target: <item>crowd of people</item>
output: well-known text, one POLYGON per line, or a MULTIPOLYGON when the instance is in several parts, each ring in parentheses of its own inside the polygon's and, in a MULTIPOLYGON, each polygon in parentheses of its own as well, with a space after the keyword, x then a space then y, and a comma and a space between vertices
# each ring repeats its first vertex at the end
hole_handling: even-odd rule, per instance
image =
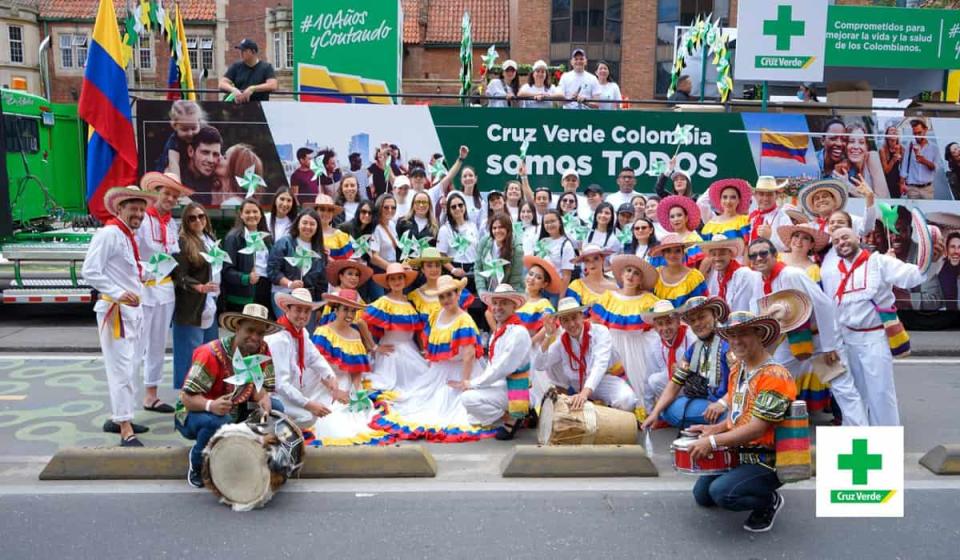
POLYGON ((524 169, 500 190, 481 192, 465 145, 449 169, 437 174, 419 159, 401 160, 395 146, 383 145, 383 172, 329 172, 305 203, 303 185, 276 189, 268 211, 254 198, 239 201, 235 226, 218 241, 205 209, 176 173, 147 172, 138 186, 109 190, 104 203, 114 216, 94 237, 82 273, 100 295, 96 307, 113 413, 104 430, 119 432, 122 446, 140 446, 145 427, 134 424, 136 373, 143 367, 144 409, 174 414, 176 429, 193 444, 188 481, 199 487, 202 450, 219 427, 242 417, 245 403, 288 412, 314 446, 374 444, 413 439, 455 443, 491 437, 506 441, 537 422, 537 406, 551 387, 571 396, 574 411, 590 401, 633 413, 643 430, 672 426, 702 432, 694 456, 722 446, 740 448, 741 466, 719 477, 705 477, 694 490, 699 504, 753 511, 745 527, 767 531, 782 504, 771 451, 774 430, 796 398, 806 401, 809 412, 830 411, 827 422, 846 425, 899 425, 892 360, 909 342, 896 317, 894 290, 911 290, 941 273, 945 244, 935 230, 914 250, 916 265, 876 249, 875 240, 885 238, 870 189, 858 187, 867 204, 863 217, 845 212, 849 187, 842 181, 821 178, 804 186, 794 200, 773 177, 716 180, 696 197, 691 178, 679 172, 660 177, 654 194, 637 193, 635 170, 622 168, 615 193, 581 186, 577 172, 564 172, 559 192, 532 187, 524 169), (169 325, 173 324, 175 407, 158 398, 169 325), (189 197, 178 221, 172 210, 189 197))

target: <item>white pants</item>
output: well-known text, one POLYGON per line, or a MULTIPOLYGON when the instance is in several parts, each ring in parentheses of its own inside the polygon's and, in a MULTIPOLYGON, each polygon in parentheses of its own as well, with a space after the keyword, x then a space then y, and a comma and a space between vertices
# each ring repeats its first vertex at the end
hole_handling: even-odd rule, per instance
MULTIPOLYGON (((870 426, 900 426, 900 421, 893 374, 893 359, 885 332, 881 329, 867 332, 859 332, 842 328, 841 333, 846 346, 849 368, 853 376, 853 380, 863 399, 870 426)), ((843 410, 845 421, 847 412, 843 410)))
POLYGON ((497 424, 503 417, 508 407, 508 397, 506 383, 503 379, 489 386, 471 389, 461 394, 461 402, 469 415, 471 424, 489 426, 497 424))
POLYGON ((174 302, 143 306, 142 350, 143 378, 145 387, 157 387, 162 380, 164 360, 168 333, 170 329, 174 310, 174 302))
POLYGON ((609 406, 615 408, 633 413, 637 405, 638 399, 635 393, 626 381, 622 378, 610 375, 604 375, 596 389, 592 394, 591 399, 600 401, 609 406))
POLYGON ((666 370, 662 370, 649 375, 647 378, 647 388, 645 394, 645 407, 648 414, 652 411, 658 399, 670 382, 666 370))
MULTIPOLYGON (((276 393, 274 397, 278 398, 284 407, 284 413, 293 420, 296 424, 302 428, 311 428, 316 422, 318 418, 313 413, 294 403, 280 393, 276 393)), ((302 395, 307 397, 308 401, 320 402, 323 398, 328 397, 329 393, 318 376, 311 374, 307 374, 304 378, 304 386, 300 388, 302 395)))
POLYGON ((118 423, 133 420, 136 405, 135 398, 136 389, 135 382, 137 358, 140 344, 138 332, 128 332, 126 338, 114 338, 111 324, 103 325, 107 312, 97 312, 97 321, 100 343, 103 355, 111 404, 112 420, 118 423))
MULTIPOLYGON (((831 393, 841 410, 844 426, 868 426, 867 415, 861 393, 855 383, 851 368, 847 362, 847 371, 829 382, 831 393)), ((811 371, 811 360, 798 361, 790 352, 788 343, 784 342, 776 349, 774 358, 777 363, 788 369, 795 381, 803 375, 811 371)), ((842 359, 847 355, 849 349, 841 348, 838 352, 842 359)))

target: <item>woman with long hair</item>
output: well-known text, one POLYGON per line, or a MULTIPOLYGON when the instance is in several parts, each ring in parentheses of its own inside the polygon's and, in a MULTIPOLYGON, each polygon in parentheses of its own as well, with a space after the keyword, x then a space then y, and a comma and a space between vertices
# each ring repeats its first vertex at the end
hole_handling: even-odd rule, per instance
POLYGON ((706 295, 707 289, 705 279, 701 272, 695 268, 688 268, 685 249, 687 242, 680 236, 674 233, 668 235, 661 240, 659 244, 650 251, 651 256, 657 256, 662 255, 667 264, 659 269, 659 274, 652 292, 659 298, 669 300, 673 305, 677 309, 691 297, 706 295))
POLYGON ((491 191, 487 196, 485 201, 484 210, 482 210, 483 216, 481 223, 478 227, 478 231, 487 231, 490 220, 497 213, 506 212, 506 204, 504 194, 498 191, 491 191))
POLYGON ((692 200, 696 199, 690 177, 687 173, 676 169, 676 156, 670 160, 667 170, 659 176, 655 188, 655 192, 658 197, 664 199, 672 195, 684 196, 692 200), (672 181, 673 189, 672 193, 667 190, 667 180, 672 181))
POLYGON ((520 171, 521 180, 508 180, 504 188, 505 210, 510 216, 513 221, 519 220, 519 212, 521 204, 528 200, 532 201, 533 194, 530 188, 524 164, 521 164, 520 171))
POLYGON ((283 186, 278 189, 274 194, 271 209, 266 218, 271 237, 274 241, 278 240, 287 235, 292 224, 293 218, 299 214, 300 208, 299 204, 289 187, 283 186))
POLYGON ((749 237, 751 226, 749 218, 749 210, 752 197, 752 188, 749 183, 741 179, 722 179, 711 184, 708 190, 709 199, 713 209, 719 213, 708 221, 703 227, 701 231, 703 238, 709 241, 716 235, 723 235, 728 239, 741 239, 746 243, 749 237))
POLYGON ((600 60, 597 64, 596 72, 595 72, 599 85, 599 99, 609 101, 605 103, 599 103, 598 108, 604 110, 616 110, 620 109, 620 101, 622 101, 622 95, 619 86, 612 78, 608 62, 600 60))
POLYGON ((604 249, 609 249, 611 254, 617 254, 621 252, 622 248, 621 244, 616 234, 619 228, 619 224, 616 218, 613 206, 607 202, 602 202, 595 208, 592 227, 584 243, 594 245, 604 249))
POLYGON ((590 306, 599 301, 606 291, 618 288, 615 283, 605 277, 605 265, 612 253, 610 250, 597 245, 585 244, 582 249, 579 256, 574 259, 574 263, 581 265, 583 272, 581 277, 572 281, 565 292, 565 297, 573 297, 579 305, 590 306))
POLYGON ((663 266, 667 263, 661 256, 654 257, 650 255, 650 250, 654 248, 658 243, 658 239, 655 231, 655 222, 644 216, 636 219, 632 225, 633 240, 623 248, 623 254, 631 254, 643 258, 656 268, 663 266))
MULTIPOLYGON (((423 284, 416 289, 409 292, 408 297, 411 302, 424 319, 427 330, 429 330, 432 319, 440 309, 439 299, 430 295, 430 290, 436 289, 439 279, 443 275, 444 267, 452 262, 452 258, 442 254, 437 248, 430 247, 421 252, 420 256, 406 261, 413 268, 419 270, 423 277, 423 284)), ((462 309, 467 310, 476 298, 470 291, 465 288, 459 290, 460 298, 459 303, 462 309)))
POLYGON ((221 161, 216 170, 217 180, 216 178, 217 188, 211 197, 211 206, 216 207, 226 205, 240 204, 244 199, 246 193, 241 190, 237 181, 237 177, 243 177, 247 169, 253 166, 255 173, 263 178, 264 170, 262 161, 249 144, 238 143, 228 148, 223 154, 221 161))
POLYGON ((356 175, 348 172, 344 174, 337 188, 337 195, 334 202, 345 210, 335 218, 335 223, 339 225, 353 219, 361 201, 360 192, 359 181, 356 175))
POLYGON ((427 370, 428 364, 421 353, 423 349, 417 345, 422 341, 420 336, 426 327, 425 320, 417 311, 406 296, 405 291, 417 278, 417 272, 399 263, 391 263, 385 272, 374 276, 373 281, 386 290, 386 294, 367 306, 359 323, 367 325, 377 344, 373 351, 375 357, 373 371, 370 377, 373 388, 385 391, 396 391, 398 400, 410 401, 423 385, 426 377, 421 374, 427 370))
MULTIPOLYGON (((397 209, 396 201, 392 194, 386 193, 378 197, 374 206, 375 224, 369 243, 370 264, 375 273, 383 272, 389 263, 398 261, 398 239, 393 220, 397 209)), ((377 298, 383 295, 380 286, 370 285, 372 297, 377 298)))
POLYGON ((574 268, 573 259, 576 253, 573 244, 566 235, 562 221, 562 215, 556 210, 548 210, 543 217, 538 245, 542 242, 545 246, 546 258, 560 274, 561 280, 559 287, 560 292, 552 295, 559 297, 565 293, 571 279, 574 268))
POLYGON ((669 233, 677 235, 687 247, 685 257, 685 267, 696 268, 705 256, 696 244, 704 241, 696 231, 701 222, 701 215, 700 210, 696 203, 690 198, 678 195, 671 195, 660 201, 657 207, 657 217, 662 228, 669 233))
POLYGON ((484 202, 479 188, 477 175, 475 169, 471 166, 462 166, 460 174, 460 181, 462 189, 462 193, 467 202, 467 211, 468 219, 472 220, 477 227, 479 232, 482 225, 483 217, 484 202))
POLYGON ((488 98, 487 107, 506 107, 514 105, 517 94, 520 87, 519 82, 517 62, 511 60, 506 60, 499 71, 495 69, 488 69, 488 83, 484 95, 488 98))
POLYGON ((423 190, 413 193, 410 207, 406 215, 399 219, 396 226, 398 238, 406 234, 412 238, 420 240, 425 239, 429 241, 431 245, 436 245, 440 229, 431 206, 431 199, 429 194, 423 190))
POLYGON ((238 207, 236 222, 224 239, 223 248, 231 259, 223 264, 222 275, 222 287, 226 311, 241 312, 245 304, 256 303, 272 310, 271 284, 267 271, 269 252, 273 244, 265 219, 258 203, 251 199, 245 199, 238 207), (245 248, 253 249, 252 252, 240 253, 245 248))
MULTIPOLYGON (((901 198, 900 185, 900 165, 903 159, 903 147, 900 141, 899 130, 896 125, 889 125, 885 130, 884 140, 879 150, 879 155, 882 169, 891 198, 901 198)), ((951 151, 951 144, 947 144, 945 159, 950 164, 950 158, 946 156, 951 151)), ((953 143, 957 148, 958 156, 960 156, 960 145, 953 143)), ((960 192, 960 189, 954 191, 960 192)))
POLYGON ((335 217, 342 213, 343 208, 335 204, 332 197, 322 192, 316 198, 314 208, 320 219, 320 230, 323 236, 323 250, 331 260, 350 259, 354 252, 350 236, 336 228, 334 224, 335 217))
MULTIPOLYGON (((275 242, 270 252, 267 270, 272 286, 272 293, 287 293, 296 288, 307 288, 316 301, 326 290, 327 285, 325 273, 328 257, 324 250, 324 237, 320 226, 322 219, 315 210, 307 208, 301 211, 295 219, 288 235, 275 242), (298 249, 302 251, 313 251, 317 256, 312 259, 309 269, 304 273, 301 268, 290 263, 287 258, 295 257, 298 249)), ((275 314, 280 317, 281 311, 274 300, 273 305, 275 314)))
POLYGON ((192 355, 195 348, 218 337, 219 332, 216 320, 217 310, 217 300, 220 290, 220 271, 213 272, 211 265, 205 260, 201 253, 208 253, 216 244, 210 221, 202 205, 190 202, 183 211, 179 240, 179 253, 174 255, 177 265, 172 274, 175 288, 175 303, 173 321, 173 366, 174 388, 181 389, 191 364, 192 355))
MULTIPOLYGON (((522 240, 514 237, 513 223, 506 213, 500 212, 493 217, 489 224, 487 231, 481 240, 477 252, 477 262, 481 263, 491 261, 503 260, 507 262, 504 266, 504 273, 501 281, 495 274, 483 274, 484 270, 479 270, 475 277, 475 282, 478 296, 494 291, 501 282, 513 286, 519 286, 524 276, 522 240)), ((493 318, 490 311, 486 310, 484 315, 488 326, 493 324, 493 318)))
MULTIPOLYGON (((550 262, 534 255, 525 255, 523 261, 527 270, 524 281, 524 289, 527 300, 515 313, 521 322, 527 329, 532 339, 532 347, 541 344, 545 336, 544 325, 545 321, 553 321, 554 306, 546 296, 547 293, 561 293, 561 276, 550 262)), ((530 375, 531 383, 530 395, 532 403, 540 403, 545 393, 553 384, 544 370, 533 370, 530 375)), ((531 415, 535 426, 536 412, 531 409, 531 415)), ((500 325, 491 324, 491 328, 496 328, 500 325)))
POLYGON ((451 257, 452 261, 443 265, 446 272, 457 279, 468 279, 467 289, 472 293, 476 293, 476 288, 474 274, 474 268, 477 261, 477 245, 480 239, 479 232, 475 223, 469 220, 466 207, 467 203, 462 193, 454 191, 447 196, 445 210, 445 222, 441 228, 438 236, 437 249, 443 254, 451 257))
POLYGON ((834 176, 854 186, 853 178, 858 177, 878 198, 890 198, 890 193, 878 152, 871 149, 871 145, 866 128, 862 123, 851 123, 846 128, 846 134, 845 161, 834 169, 834 176))
POLYGON ((537 214, 537 210, 532 201, 526 200, 521 203, 519 214, 519 221, 522 226, 522 245, 524 254, 532 254, 534 249, 535 244, 539 237, 539 227, 537 214))

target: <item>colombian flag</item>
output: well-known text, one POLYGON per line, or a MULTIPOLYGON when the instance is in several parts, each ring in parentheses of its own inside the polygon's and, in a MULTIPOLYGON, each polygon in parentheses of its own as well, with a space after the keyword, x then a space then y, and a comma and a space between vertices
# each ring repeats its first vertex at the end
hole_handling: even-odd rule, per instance
POLYGON ((88 54, 78 107, 79 116, 89 124, 86 177, 88 206, 92 214, 103 222, 110 217, 103 205, 103 195, 109 187, 134 184, 137 177, 137 152, 128 97, 127 79, 123 64, 123 51, 120 34, 112 0, 100 0, 98 12, 88 54))
POLYGON ((769 131, 768 129, 761 129, 761 156, 788 159, 794 160, 802 164, 806 164, 806 155, 809 140, 807 135, 801 134, 783 134, 769 131))

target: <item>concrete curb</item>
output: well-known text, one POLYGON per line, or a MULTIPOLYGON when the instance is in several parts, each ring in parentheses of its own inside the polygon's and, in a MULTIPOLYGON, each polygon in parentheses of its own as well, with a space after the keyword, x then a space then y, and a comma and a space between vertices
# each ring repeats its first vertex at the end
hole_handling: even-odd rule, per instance
MULTIPOLYGON (((62 449, 53 456, 39 475, 39 480, 172 480, 186 478, 189 447, 156 447, 134 448, 108 447, 84 447, 62 449)), ((425 447, 417 446, 319 448, 308 448, 299 478, 380 478, 435 477, 437 472, 436 461, 425 447)))
POLYGON ((940 475, 960 475, 960 444, 943 444, 933 448, 920 458, 919 463, 935 474, 940 475))
POLYGON ((647 455, 643 447, 639 445, 594 445, 572 446, 517 445, 504 459, 501 465, 502 477, 507 478, 533 477, 658 477, 658 470, 647 455))

